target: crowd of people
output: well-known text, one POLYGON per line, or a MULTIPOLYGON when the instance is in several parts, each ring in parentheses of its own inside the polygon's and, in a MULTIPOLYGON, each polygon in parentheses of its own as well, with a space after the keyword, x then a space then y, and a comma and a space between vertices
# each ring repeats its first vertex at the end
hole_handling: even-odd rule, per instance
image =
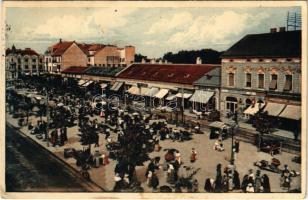
MULTIPOLYGON (((168 191, 183 192, 181 191, 194 192, 200 192, 198 180, 194 177, 200 169, 194 169, 194 164, 198 159, 198 154, 197 149, 191 148, 190 153, 189 164, 183 164, 180 150, 174 149, 162 149, 166 152, 164 158, 158 157, 150 158, 149 153, 156 151, 161 151, 160 141, 169 140, 173 142, 184 142, 192 139, 192 133, 191 128, 181 128, 169 126, 165 119, 159 118, 153 114, 134 110, 131 106, 116 106, 109 102, 107 107, 103 102, 99 107, 93 105, 91 97, 84 96, 68 93, 65 95, 55 93, 49 94, 49 100, 55 105, 49 105, 48 113, 50 118, 49 125, 50 135, 47 134, 47 122, 43 120, 39 121, 36 125, 29 124, 28 128, 33 134, 40 135, 45 139, 49 139, 53 147, 65 145, 69 140, 67 132, 68 127, 77 125, 79 129, 80 144, 88 147, 74 154, 78 164, 85 169, 90 169, 84 165, 98 167, 101 165, 108 165, 111 158, 117 162, 114 171, 114 178, 115 184, 113 190, 118 191, 128 190, 142 191, 141 183, 136 174, 136 166, 142 166, 145 162, 149 162, 144 175, 146 180, 146 185, 156 191, 160 191, 169 187, 168 191), (100 152, 100 137, 104 137, 106 141, 106 152, 100 152), (160 180, 158 171, 163 171, 166 175, 166 181, 160 180), (91 148, 92 144, 96 150, 92 153, 91 148), (168 185, 159 185, 165 181, 168 185)), ((255 173, 251 170, 240 180, 240 176, 232 161, 222 172, 222 164, 217 165, 215 178, 205 178, 204 187, 204 192, 227 192, 235 190, 241 190, 248 193, 254 192, 258 193, 262 192, 266 193, 271 192, 269 177, 265 173, 261 175, 259 170, 255 173)), ((224 151, 223 138, 220 137, 216 140, 213 148, 218 151, 224 151)), ((239 152, 239 141, 236 139, 233 145, 234 159, 239 152)), ((286 178, 287 169, 285 169, 282 177, 286 178)), ((15 111, 14 101, 7 101, 13 105, 15 111)), ((43 90, 38 89, 38 93, 43 93, 43 90)), ((200 132, 200 125, 198 125, 198 132, 200 132)))

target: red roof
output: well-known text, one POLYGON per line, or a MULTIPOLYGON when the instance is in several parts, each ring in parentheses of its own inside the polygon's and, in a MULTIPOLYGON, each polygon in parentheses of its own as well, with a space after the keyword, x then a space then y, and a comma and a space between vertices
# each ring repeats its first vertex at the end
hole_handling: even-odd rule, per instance
POLYGON ((88 67, 72 66, 68 68, 67 68, 60 73, 78 74, 82 74, 87 68, 88 70, 88 67))
POLYGON ((73 41, 62 41, 57 43, 51 47, 52 51, 52 55, 55 56, 60 56, 75 42, 73 41))
POLYGON ((198 80, 204 75, 215 68, 221 65, 207 64, 134 64, 124 70, 119 74, 118 73, 117 78, 133 79, 151 81, 173 83, 184 84, 188 84, 192 85, 194 81, 198 80))
POLYGON ((90 47, 88 49, 88 51, 96 51, 101 49, 105 47, 105 45, 101 44, 94 44, 90 45, 90 47))

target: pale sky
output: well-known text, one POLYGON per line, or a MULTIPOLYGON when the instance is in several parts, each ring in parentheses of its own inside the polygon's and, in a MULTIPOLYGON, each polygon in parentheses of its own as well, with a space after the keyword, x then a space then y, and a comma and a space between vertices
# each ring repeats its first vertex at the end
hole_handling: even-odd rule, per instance
POLYGON ((287 11, 300 13, 300 7, 268 8, 261 7, 237 8, 158 8, 122 8, 7 8, 6 22, 11 26, 11 30, 7 33, 6 46, 8 47, 14 44, 18 48, 30 47, 41 53, 45 52, 46 48, 60 39, 65 40, 74 40, 80 42, 97 42, 105 44, 113 44, 121 46, 126 45, 134 45, 137 52, 152 58, 158 58, 168 51, 175 52, 182 50, 186 50, 210 48, 220 51, 228 49, 233 44, 247 34, 269 32, 270 27, 277 27, 286 26, 287 11))

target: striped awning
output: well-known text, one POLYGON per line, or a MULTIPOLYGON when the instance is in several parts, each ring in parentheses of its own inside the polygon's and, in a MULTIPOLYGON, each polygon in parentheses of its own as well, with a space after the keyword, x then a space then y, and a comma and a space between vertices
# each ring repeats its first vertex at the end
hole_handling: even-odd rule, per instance
MULTIPOLYGON (((147 96, 147 94, 150 90, 150 88, 145 87, 141 87, 141 94, 139 95, 144 96, 147 96)), ((139 92, 137 93, 139 94, 139 92)))
POLYGON ((279 116, 280 117, 286 118, 288 119, 299 120, 301 117, 301 106, 297 105, 287 105, 285 109, 283 110, 279 116))
POLYGON ((86 87, 93 83, 93 81, 87 81, 86 83, 81 86, 86 87))
POLYGON ((192 97, 191 97, 189 101, 201 103, 206 104, 209 100, 214 94, 215 93, 211 91, 197 90, 196 90, 192 97))
POLYGON ((176 99, 176 95, 171 95, 169 96, 165 99, 170 101, 174 99, 175 97, 176 99))

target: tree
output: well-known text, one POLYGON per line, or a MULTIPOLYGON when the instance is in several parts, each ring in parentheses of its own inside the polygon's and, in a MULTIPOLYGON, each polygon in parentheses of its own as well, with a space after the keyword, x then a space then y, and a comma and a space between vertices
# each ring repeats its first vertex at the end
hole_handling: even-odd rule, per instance
POLYGON ((255 123, 256 131, 258 131, 262 136, 265 133, 270 133, 270 129, 272 128, 271 125, 271 121, 269 116, 267 112, 260 111, 255 114, 255 123))
POLYGON ((148 61, 148 60, 147 56, 145 56, 141 54, 135 54, 135 62, 141 62, 143 58, 144 59, 147 61, 148 61))
POLYGON ((185 50, 182 50, 176 53, 168 52, 165 55, 164 53, 163 59, 168 61, 169 62, 176 63, 195 64, 196 62, 197 57, 199 57, 202 59, 202 63, 205 64, 217 64, 221 63, 221 58, 220 60, 221 53, 212 49, 203 49, 199 50, 193 50, 189 51, 185 50))

